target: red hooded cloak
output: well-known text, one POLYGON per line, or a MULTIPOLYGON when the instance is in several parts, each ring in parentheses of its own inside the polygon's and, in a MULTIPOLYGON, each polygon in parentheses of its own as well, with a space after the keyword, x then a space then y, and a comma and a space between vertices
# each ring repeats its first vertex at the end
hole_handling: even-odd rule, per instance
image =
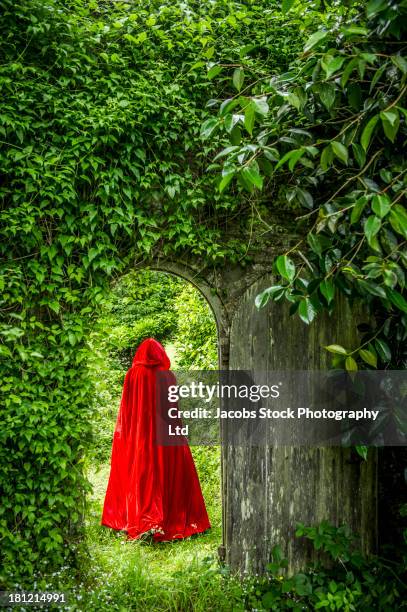
MULTIPOLYGON (((156 443, 156 375, 158 370, 170 370, 170 361, 162 345, 150 337, 139 345, 132 364, 125 377, 121 402, 113 437, 110 474, 104 504, 101 524, 117 530, 126 530, 129 539, 136 539, 146 532, 154 533, 154 540, 163 541, 184 538, 207 530, 210 525, 198 477, 190 449, 187 443, 175 446, 161 446, 156 443)), ((168 376, 172 377, 169 384, 174 384, 176 378, 168 371, 168 376)))

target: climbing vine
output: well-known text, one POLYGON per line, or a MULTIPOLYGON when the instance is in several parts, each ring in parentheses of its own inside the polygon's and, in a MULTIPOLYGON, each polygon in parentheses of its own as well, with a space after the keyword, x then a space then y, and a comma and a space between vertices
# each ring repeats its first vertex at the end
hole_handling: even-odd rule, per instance
POLYGON ((321 308, 331 308, 339 291, 351 298, 364 292, 374 309, 382 304, 391 313, 370 330, 364 351, 372 363, 376 354, 385 364, 395 357, 395 342, 405 335, 403 282, 405 219, 402 202, 405 186, 401 141, 405 128, 405 62, 399 27, 406 2, 370 2, 368 16, 360 16, 357 8, 333 9, 328 16, 311 6, 303 11, 298 3, 284 2, 285 14, 275 2, 218 0, 211 3, 158 1, 123 3, 71 0, 0 0, 0 81, 2 96, 0 115, 0 255, 0 394, 1 583, 31 585, 53 567, 72 561, 82 533, 84 500, 88 485, 82 469, 92 422, 91 386, 87 368, 89 330, 108 293, 110 283, 135 263, 159 256, 196 256, 207 265, 243 261, 248 247, 235 237, 249 227, 256 190, 274 190, 278 201, 288 207, 305 207, 308 241, 275 262, 284 281, 263 296, 286 297, 308 323, 321 308), (324 28, 307 43, 308 35, 322 24, 324 28), (232 187, 233 176, 239 176, 240 188, 232 187), (223 164, 223 178, 213 172, 223 164), (306 54, 296 59, 305 43, 306 54))
POLYGON ((243 61, 229 69, 228 77, 234 89, 233 95, 216 100, 217 115, 203 122, 203 136, 219 144, 214 166, 219 169, 218 191, 238 194, 242 191, 279 195, 296 211, 303 238, 287 252, 280 254, 273 263, 278 282, 256 298, 258 307, 264 307, 269 300, 288 300, 291 311, 309 325, 322 310, 332 312, 340 295, 351 301, 363 301, 376 322, 361 325, 362 341, 357 348, 334 344, 326 347, 334 355, 333 365, 353 370, 363 367, 406 367, 407 309, 405 287, 407 216, 405 206, 407 187, 406 157, 404 145, 407 133, 407 50, 405 41, 406 1, 371 0, 366 6, 358 2, 334 3, 282 2, 282 10, 304 13, 317 9, 323 10, 325 22, 307 37, 302 51, 285 72, 250 72, 243 61))
POLYGON ((294 17, 283 32, 284 17, 274 3, 217 1, 212 3, 139 2, 0 0, 0 80, 2 99, 0 114, 0 231, 1 395, 0 448, 2 505, 0 509, 1 583, 7 585, 18 579, 29 586, 51 568, 72 560, 82 532, 84 500, 88 485, 83 472, 83 459, 89 444, 92 418, 91 387, 87 367, 89 352, 87 339, 94 320, 106 298, 111 281, 141 261, 169 255, 201 257, 205 265, 216 265, 226 259, 237 262, 248 250, 230 226, 247 227, 247 198, 216 191, 216 178, 207 169, 207 163, 217 146, 201 140, 200 125, 213 113, 206 103, 218 90, 216 61, 223 56, 236 63, 243 54, 255 73, 267 61, 284 70, 304 34, 301 20, 294 17))

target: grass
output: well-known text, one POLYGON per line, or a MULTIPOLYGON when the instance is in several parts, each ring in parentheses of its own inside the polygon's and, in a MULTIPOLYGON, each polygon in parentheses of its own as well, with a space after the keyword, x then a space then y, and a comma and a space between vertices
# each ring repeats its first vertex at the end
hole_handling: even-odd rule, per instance
POLYGON ((125 535, 100 525, 101 512, 109 473, 109 464, 89 469, 89 478, 93 486, 93 492, 89 498, 86 526, 86 546, 88 553, 86 566, 82 571, 83 582, 75 596, 76 601, 70 609, 90 612, 102 610, 137 611, 192 611, 201 612, 229 610, 239 610, 240 588, 237 582, 224 578, 217 562, 217 549, 221 542, 222 521, 221 516, 220 471, 219 447, 192 447, 195 461, 212 526, 209 532, 189 539, 166 543, 127 541, 125 535))

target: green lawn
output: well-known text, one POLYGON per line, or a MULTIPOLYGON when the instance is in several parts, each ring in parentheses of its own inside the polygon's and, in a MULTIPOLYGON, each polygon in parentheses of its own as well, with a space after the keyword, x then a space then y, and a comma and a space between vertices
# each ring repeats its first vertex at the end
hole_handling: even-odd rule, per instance
POLYGON ((220 483, 220 452, 218 447, 192 447, 193 453, 212 526, 209 532, 186 540, 168 543, 141 542, 136 540, 126 542, 125 535, 100 525, 101 512, 109 473, 109 464, 104 464, 97 469, 89 469, 89 478, 94 489, 89 499, 86 523, 86 541, 91 565, 83 571, 84 581, 81 594, 85 601, 74 609, 99 610, 163 610, 174 611, 193 610, 200 611, 241 609, 232 602, 239 600, 239 588, 234 581, 225 581, 220 572, 217 560, 217 549, 221 542, 222 525, 220 483))

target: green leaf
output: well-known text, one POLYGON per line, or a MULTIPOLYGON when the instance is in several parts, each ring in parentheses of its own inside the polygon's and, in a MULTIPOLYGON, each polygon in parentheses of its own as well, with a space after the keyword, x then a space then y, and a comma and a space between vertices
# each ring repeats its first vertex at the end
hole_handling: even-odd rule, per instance
POLYGON ((277 285, 266 289, 261 293, 256 296, 255 301, 255 306, 259 309, 265 306, 268 302, 270 298, 279 293, 285 289, 282 285, 277 285))
POLYGON ((350 220, 351 224, 356 224, 359 219, 367 202, 368 202, 368 198, 365 196, 360 197, 355 203, 351 213, 351 218, 350 220))
POLYGON ((342 27, 341 30, 345 37, 354 36, 356 35, 361 36, 366 36, 369 32, 367 28, 359 26, 350 26, 348 27, 342 27))
POLYGON ((216 118, 211 118, 207 120, 202 124, 200 134, 202 139, 208 139, 214 133, 217 128, 219 124, 218 119, 216 118))
POLYGON ((267 101, 267 96, 263 96, 259 98, 254 98, 252 99, 252 103, 254 106, 255 112, 256 112, 262 116, 266 116, 267 115, 269 111, 269 107, 267 101))
POLYGON ((246 181, 250 184, 261 190, 263 186, 263 179, 259 173, 257 163, 249 166, 245 166, 241 171, 241 173, 246 181))
POLYGON ((236 173, 232 172, 229 173, 222 176, 221 180, 218 185, 218 189, 221 194, 224 190, 225 190, 232 180, 235 174, 236 173))
POLYGON ((390 223, 395 231, 404 236, 407 240, 407 213, 405 209, 400 204, 396 204, 392 206, 390 213, 390 223))
POLYGON ((341 68, 346 58, 338 55, 334 56, 328 54, 321 59, 321 64, 326 74, 326 78, 328 79, 336 72, 341 68))
POLYGON ((362 291, 366 291, 372 295, 385 299, 386 299, 386 292, 381 286, 374 283, 370 281, 367 281, 362 279, 358 279, 358 285, 364 290, 362 291))
POLYGON ((369 365, 370 365, 376 368, 377 366, 377 359, 376 355, 372 352, 366 349, 360 349, 359 352, 360 357, 369 365))
POLYGON ((346 166, 348 162, 348 152, 347 147, 346 147, 341 143, 337 141, 332 141, 331 144, 334 153, 346 166))
POLYGON ((333 161, 333 152, 332 148, 329 143, 324 149, 323 149, 320 160, 321 168, 325 171, 326 171, 333 161))
POLYGON ((374 342, 375 347, 377 351, 377 352, 382 360, 383 361, 387 363, 391 360, 391 353, 390 349, 388 345, 383 339, 377 338, 376 338, 374 342))
POLYGON ((386 291, 387 295, 392 304, 396 306, 399 310, 405 313, 407 313, 407 302, 406 300, 400 293, 393 289, 387 286, 386 291))
POLYGON ((356 371, 358 370, 358 366, 356 361, 355 360, 352 356, 348 356, 345 361, 345 367, 347 371, 356 371))
POLYGON ((335 287, 331 279, 325 279, 320 283, 319 288, 322 294, 325 298, 329 305, 332 301, 334 297, 335 291, 335 287))
POLYGON ((343 71, 341 78, 341 84, 342 88, 345 88, 346 84, 348 81, 352 72, 356 68, 358 64, 358 60, 357 58, 353 58, 348 62, 343 71))
POLYGON ((219 65, 215 64, 208 70, 207 74, 207 78, 210 80, 211 80, 217 76, 223 69, 223 67, 219 65))
POLYGON ((389 5, 388 0, 370 0, 368 3, 366 11, 367 15, 368 18, 372 18, 372 17, 388 8, 389 5))
POLYGON ((305 153, 305 149, 301 148, 299 149, 294 149, 286 153, 280 160, 276 166, 275 170, 279 169, 280 167, 288 161, 289 169, 292 171, 295 165, 298 161, 305 153))
POLYGON ((306 298, 301 300, 298 310, 298 313, 302 321, 309 325, 312 322, 316 315, 316 311, 309 298, 306 298))
POLYGON ((281 276, 287 280, 292 281, 295 276, 295 265, 293 261, 286 255, 282 255, 277 258, 275 263, 278 271, 281 276))
POLYGON ((320 236, 317 235, 310 232, 307 236, 307 241, 309 245, 313 252, 320 256, 322 254, 323 248, 323 244, 321 243, 320 236))
POLYGON ((362 133, 360 142, 364 150, 367 151, 371 138, 372 134, 377 123, 379 119, 379 113, 371 118, 365 127, 362 133))
POLYGON ((319 30, 311 35, 308 39, 304 47, 304 52, 307 52, 318 45, 321 41, 325 39, 328 33, 329 32, 325 31, 319 30))
POLYGON ((396 108, 388 111, 381 111, 380 116, 382 123, 384 132, 387 138, 392 142, 394 142, 396 136, 399 128, 400 121, 399 114, 396 108))
POLYGON ((369 216, 364 225, 364 232, 370 246, 372 245, 373 239, 379 231, 381 227, 381 219, 374 215, 369 216))
POLYGON ((331 109, 335 101, 336 95, 336 89, 334 83, 322 83, 319 88, 319 95, 321 100, 325 107, 329 110, 331 109))
POLYGON ((387 215, 391 208, 391 203, 387 195, 383 194, 377 194, 373 196, 372 203, 372 210, 378 217, 383 218, 387 215))
POLYGON ((391 59, 393 63, 403 74, 407 74, 407 62, 406 58, 400 55, 392 55, 391 59))
POLYGON ((360 168, 362 168, 364 165, 366 161, 366 154, 362 146, 357 143, 352 143, 352 147, 355 158, 360 168))
POLYGON ((234 70, 233 76, 232 78, 233 84, 237 91, 240 91, 243 85, 244 79, 245 78, 244 71, 243 69, 239 67, 234 70))
POLYGON ((346 355, 348 354, 348 351, 343 347, 341 345, 333 344, 334 345, 329 345, 324 347, 326 350, 330 352, 335 354, 346 355))
POLYGON ((256 110, 255 106, 252 101, 246 106, 245 113, 244 124, 246 129, 248 133, 252 136, 253 129, 255 121, 255 114, 256 110))
POLYGON ((243 119, 244 119, 244 116, 239 114, 226 114, 224 118, 224 126, 227 132, 231 133, 235 126, 243 119))
POLYGON ((240 148, 236 146, 230 146, 228 147, 227 147, 221 151, 215 156, 214 161, 215 161, 221 158, 221 157, 228 156, 232 153, 237 151, 240 148))
POLYGON ((283 14, 285 14, 291 9, 294 4, 296 0, 282 0, 282 10, 283 14))
POLYGON ((355 448, 356 451, 362 459, 366 460, 368 455, 368 447, 363 445, 356 445, 355 448))

